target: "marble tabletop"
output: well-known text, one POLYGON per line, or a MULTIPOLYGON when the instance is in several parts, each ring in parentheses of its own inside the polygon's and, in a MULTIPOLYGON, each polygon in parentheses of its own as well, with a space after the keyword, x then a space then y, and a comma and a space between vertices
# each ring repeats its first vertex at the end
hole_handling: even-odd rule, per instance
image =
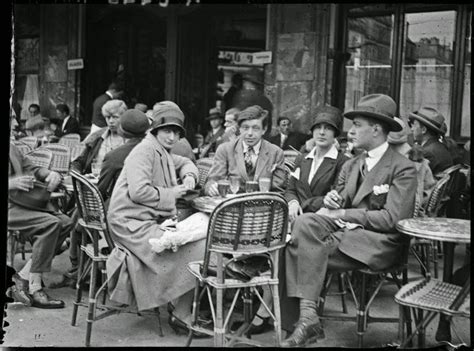
POLYGON ((421 217, 419 218, 412 218, 399 221, 396 226, 399 231, 405 234, 419 238, 435 240, 446 242, 461 243, 470 243, 470 221, 461 219, 449 218, 441 218, 421 217))

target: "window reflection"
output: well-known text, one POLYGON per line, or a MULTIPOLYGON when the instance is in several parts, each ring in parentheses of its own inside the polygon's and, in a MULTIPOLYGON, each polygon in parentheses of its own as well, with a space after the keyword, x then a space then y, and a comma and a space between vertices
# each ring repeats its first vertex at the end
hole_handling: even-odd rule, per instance
POLYGON ((441 12, 432 12, 407 14, 405 18, 406 30, 406 40, 404 48, 404 53, 401 88, 400 109, 401 116, 406 116, 413 111, 424 105, 434 107, 444 115, 449 133, 451 106, 451 94, 453 74, 453 45, 455 26, 455 11, 443 11, 441 12))
MULTIPOLYGON (((346 85, 345 110, 354 109, 361 97, 368 94, 377 93, 390 94, 392 44, 393 16, 376 16, 371 17, 349 18, 348 23, 348 38, 347 51, 351 53, 351 57, 346 66, 346 85)), ((344 130, 350 129, 350 122, 345 120, 344 130)))
POLYGON ((469 20, 467 24, 468 28, 467 27, 466 48, 465 66, 464 77, 464 84, 462 116, 461 129, 461 133, 460 133, 462 137, 470 137, 471 116, 470 111, 471 106, 470 105, 471 79, 471 54, 472 22, 472 10, 469 16, 469 20))

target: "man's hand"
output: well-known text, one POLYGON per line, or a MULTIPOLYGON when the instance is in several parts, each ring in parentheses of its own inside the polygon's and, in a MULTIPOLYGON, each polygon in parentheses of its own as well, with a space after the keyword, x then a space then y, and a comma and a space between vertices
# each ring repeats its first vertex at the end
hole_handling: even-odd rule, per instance
POLYGON ((194 189, 196 185, 196 182, 193 176, 189 175, 188 175, 184 177, 183 181, 183 185, 188 189, 194 189))
POLYGON ((62 179, 59 173, 53 171, 52 170, 46 178, 45 181, 48 185, 47 188, 47 190, 51 192, 55 190, 56 188, 60 183, 62 179))
POLYGON ((295 200, 293 201, 292 199, 289 204, 289 216, 290 222, 293 222, 296 218, 298 216, 304 213, 299 203, 295 200))
POLYGON ((209 196, 215 197, 213 196, 219 196, 218 186, 216 182, 214 182, 209 186, 208 190, 209 196))
POLYGON ((182 185, 178 185, 171 188, 171 192, 172 191, 174 196, 176 199, 181 198, 185 195, 188 189, 183 183, 182 185))
POLYGON ((34 187, 34 182, 35 178, 32 176, 28 176, 22 175, 24 176, 13 177, 9 179, 9 190, 20 190, 27 191, 27 192, 34 187))
POLYGON ((336 209, 320 208, 315 214, 322 215, 333 218, 340 218, 344 216, 345 214, 345 210, 343 209, 336 209))
POLYGON ((323 202, 324 206, 328 209, 340 209, 342 205, 343 199, 338 193, 336 190, 332 190, 326 194, 323 200, 323 202))

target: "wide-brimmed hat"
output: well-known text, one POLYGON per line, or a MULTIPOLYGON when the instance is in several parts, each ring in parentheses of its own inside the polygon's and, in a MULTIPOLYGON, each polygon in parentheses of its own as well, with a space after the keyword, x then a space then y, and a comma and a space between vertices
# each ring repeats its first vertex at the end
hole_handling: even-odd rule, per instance
POLYGON ((153 110, 153 121, 151 125, 151 130, 168 126, 174 126, 178 127, 183 135, 185 134, 184 123, 185 118, 183 113, 177 104, 171 101, 163 101, 154 105, 153 110))
POLYGON ((150 128, 150 124, 145 114, 141 111, 137 109, 131 109, 124 112, 120 118, 120 122, 119 126, 118 131, 124 138, 134 138, 145 137, 146 131, 150 128))
POLYGON ((390 144, 400 144, 407 143, 408 139, 409 129, 406 123, 401 119, 395 116, 395 120, 402 126, 402 130, 397 132, 392 131, 388 134, 387 138, 387 142, 390 144))
POLYGON ((397 108, 395 101, 387 95, 383 94, 370 94, 361 98, 354 110, 344 113, 344 117, 352 120, 354 117, 359 116, 372 118, 386 123, 391 131, 401 131, 402 128, 400 124, 394 120, 395 115, 397 108))
POLYGON ((209 116, 205 119, 209 121, 211 120, 214 119, 224 118, 223 117, 220 110, 216 106, 215 108, 211 108, 209 111, 209 116))
POLYGON ((34 187, 28 191, 21 190, 17 189, 9 192, 9 198, 11 202, 23 207, 34 210, 39 211, 53 213, 55 212, 50 203, 51 193, 47 190, 47 186, 45 183, 35 180, 34 183, 34 187))
POLYGON ((327 105, 323 106, 317 107, 314 113, 313 118, 312 125, 310 129, 312 132, 316 125, 322 123, 326 123, 335 128, 336 132, 335 137, 339 135, 341 131, 342 119, 342 111, 338 108, 331 106, 327 105))
POLYGON ((423 106, 417 111, 415 111, 409 114, 409 120, 415 119, 428 128, 433 131, 444 136, 445 132, 442 128, 443 123, 445 123, 445 119, 443 115, 437 110, 435 108, 423 106))

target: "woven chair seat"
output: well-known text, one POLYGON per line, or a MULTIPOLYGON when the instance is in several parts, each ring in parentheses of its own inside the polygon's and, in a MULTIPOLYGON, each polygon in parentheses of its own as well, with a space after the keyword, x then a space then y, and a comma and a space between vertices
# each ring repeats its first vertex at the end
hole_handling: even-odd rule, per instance
POLYGON ((421 280, 409 283, 402 287, 399 292, 395 295, 395 301, 402 305, 437 312, 441 312, 448 315, 460 315, 466 317, 470 317, 470 294, 465 298, 458 310, 453 310, 449 308, 461 290, 462 287, 435 279, 423 279, 421 280))
POLYGON ((239 288, 254 286, 273 284, 278 284, 278 279, 272 279, 270 275, 270 271, 265 272, 258 276, 254 277, 249 281, 245 282, 237 279, 225 278, 223 283, 218 283, 217 277, 213 276, 203 277, 201 273, 201 268, 204 261, 197 261, 188 263, 187 267, 189 272, 197 278, 213 287, 239 288))

